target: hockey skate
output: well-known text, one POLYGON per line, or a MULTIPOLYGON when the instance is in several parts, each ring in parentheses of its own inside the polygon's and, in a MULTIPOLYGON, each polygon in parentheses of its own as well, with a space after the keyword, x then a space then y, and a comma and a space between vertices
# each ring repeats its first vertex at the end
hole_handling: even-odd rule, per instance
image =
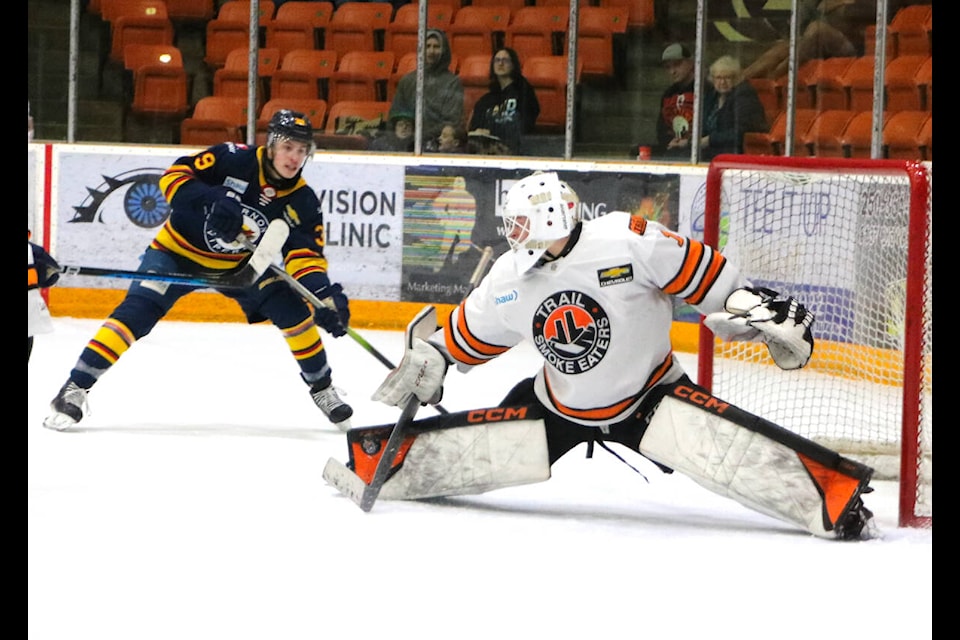
POLYGON ((53 412, 43 422, 44 427, 60 431, 65 430, 80 421, 88 410, 87 397, 87 390, 79 387, 69 379, 61 388, 56 396, 52 401, 50 406, 53 412))
POLYGON ((347 432, 351 426, 349 418, 353 415, 353 409, 340 398, 329 377, 325 377, 309 388, 311 396, 316 404, 330 421, 342 431, 347 432))

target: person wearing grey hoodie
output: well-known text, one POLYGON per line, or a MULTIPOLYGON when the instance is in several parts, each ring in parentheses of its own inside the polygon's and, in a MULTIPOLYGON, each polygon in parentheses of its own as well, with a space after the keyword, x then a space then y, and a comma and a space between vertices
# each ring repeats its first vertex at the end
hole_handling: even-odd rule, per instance
MULTIPOLYGON (((447 37, 443 31, 435 29, 428 29, 425 37, 424 56, 423 107, 421 140, 425 142, 437 137, 445 123, 463 123, 464 90, 459 77, 449 69, 452 56, 447 37)), ((403 112, 416 113, 417 73, 415 69, 399 79, 390 112, 403 112)))

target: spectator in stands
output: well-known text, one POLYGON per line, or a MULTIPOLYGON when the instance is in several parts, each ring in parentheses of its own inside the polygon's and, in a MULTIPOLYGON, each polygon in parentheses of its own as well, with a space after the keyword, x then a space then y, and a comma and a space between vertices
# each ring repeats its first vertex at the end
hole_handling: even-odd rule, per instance
MULTIPOLYGON (((452 56, 447 37, 443 31, 436 29, 428 29, 425 36, 424 57, 422 132, 418 132, 424 144, 428 141, 437 137, 446 122, 463 122, 464 91, 459 77, 449 69, 452 56)), ((391 111, 405 111, 416 114, 417 74, 415 69, 400 78, 392 104, 391 111)))
MULTIPOLYGON (((659 116, 656 123, 657 143, 649 145, 652 149, 652 157, 674 159, 689 159, 690 155, 689 139, 691 134, 694 105, 694 61, 692 53, 684 44, 672 43, 665 48, 661 57, 662 64, 671 82, 661 95, 659 116)), ((630 156, 635 157, 640 143, 631 148, 630 156)))
POLYGON ((704 96, 701 137, 700 143, 702 152, 701 159, 707 161, 722 153, 743 153, 743 134, 750 131, 767 132, 769 128, 761 101, 750 82, 742 79, 742 73, 739 61, 731 56, 725 55, 720 57, 710 66, 709 76, 712 86, 707 88, 704 96))
POLYGON ((31 113, 29 99, 28 102, 28 141, 32 141, 34 138, 34 120, 31 113))
POLYGON ((368 146, 368 150, 407 152, 412 152, 414 148, 414 114, 406 111, 391 110, 387 130, 374 137, 368 146))
POLYGON ((472 133, 481 133, 496 136, 513 155, 523 155, 522 143, 523 136, 533 132, 540 110, 540 106, 533 87, 521 73, 521 64, 517 53, 511 48, 501 48, 495 52, 491 59, 489 74, 489 91, 478 99, 474 107, 468 129, 472 133))
POLYGON ((446 123, 436 139, 428 141, 426 147, 426 151, 443 153, 467 153, 467 135, 466 131, 462 125, 451 123, 446 123))

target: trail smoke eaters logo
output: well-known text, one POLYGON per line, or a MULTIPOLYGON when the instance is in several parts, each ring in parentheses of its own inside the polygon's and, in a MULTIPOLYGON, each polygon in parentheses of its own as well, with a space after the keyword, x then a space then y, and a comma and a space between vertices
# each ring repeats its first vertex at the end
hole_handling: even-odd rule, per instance
POLYGON ((609 349, 610 330, 608 316, 597 302, 585 294, 575 291, 557 292, 541 303, 534 316, 533 329, 534 342, 543 358, 561 372, 571 374, 582 373, 591 369, 601 361, 609 349))

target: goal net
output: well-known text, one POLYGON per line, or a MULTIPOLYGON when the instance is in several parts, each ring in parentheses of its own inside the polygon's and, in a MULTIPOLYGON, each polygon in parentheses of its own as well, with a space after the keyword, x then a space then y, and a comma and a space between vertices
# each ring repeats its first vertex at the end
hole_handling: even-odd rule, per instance
POLYGON ((875 468, 877 478, 900 479, 899 526, 932 526, 932 165, 906 161, 724 155, 712 161, 707 177, 704 241, 719 249, 755 283, 795 297, 814 313, 815 348, 810 363, 802 370, 779 371, 761 343, 719 341, 701 323, 698 380, 719 397, 875 468))

